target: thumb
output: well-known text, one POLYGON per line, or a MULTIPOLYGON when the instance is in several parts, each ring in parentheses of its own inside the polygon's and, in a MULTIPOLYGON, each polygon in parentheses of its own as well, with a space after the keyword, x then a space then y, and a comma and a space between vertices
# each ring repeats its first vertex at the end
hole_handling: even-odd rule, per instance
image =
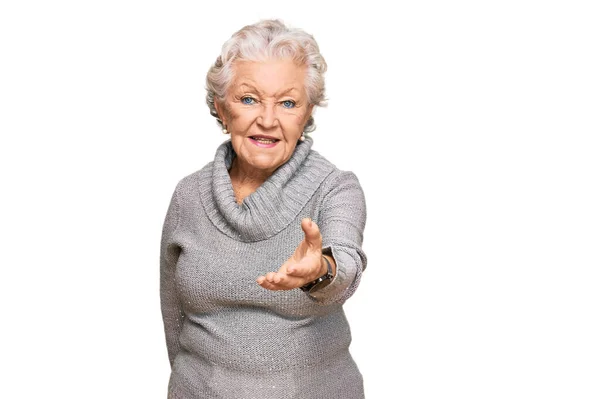
POLYGON ((309 246, 315 248, 322 248, 322 238, 319 227, 309 218, 304 218, 301 223, 302 230, 304 231, 306 241, 309 246))

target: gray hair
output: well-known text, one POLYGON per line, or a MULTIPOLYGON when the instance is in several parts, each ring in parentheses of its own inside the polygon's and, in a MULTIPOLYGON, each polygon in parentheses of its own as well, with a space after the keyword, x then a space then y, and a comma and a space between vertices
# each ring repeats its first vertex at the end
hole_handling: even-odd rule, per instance
MULTIPOLYGON (((264 20, 255 24, 246 26, 238 31, 223 45, 221 53, 209 70, 206 79, 206 100, 211 114, 216 118, 219 125, 223 128, 223 123, 219 118, 215 106, 215 101, 223 101, 233 77, 232 67, 234 62, 238 60, 249 61, 260 61, 273 58, 277 59, 290 58, 299 64, 308 66, 305 86, 310 105, 326 106, 324 77, 327 67, 326 63, 313 36, 300 29, 289 28, 279 20, 264 20)), ((305 132, 313 132, 316 128, 312 114, 304 127, 305 132)))

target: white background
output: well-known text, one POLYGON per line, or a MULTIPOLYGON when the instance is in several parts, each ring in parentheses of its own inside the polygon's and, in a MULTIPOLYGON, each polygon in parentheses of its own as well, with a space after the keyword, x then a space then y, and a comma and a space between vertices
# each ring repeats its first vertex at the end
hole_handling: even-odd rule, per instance
POLYGON ((274 16, 314 34, 328 63, 328 108, 316 110, 315 148, 342 169, 355 171, 367 195, 368 219, 364 246, 370 261, 360 289, 345 305, 353 333, 352 352, 362 372, 368 398, 600 398, 600 210, 599 114, 600 108, 600 15, 590 1, 477 1, 353 2, 123 1, 4 1, 0 7, 1 279, 0 398, 165 398, 169 371, 158 298, 158 258, 161 227, 170 197, 178 180, 209 162, 223 137, 204 102, 204 77, 224 42, 237 28, 274 16))

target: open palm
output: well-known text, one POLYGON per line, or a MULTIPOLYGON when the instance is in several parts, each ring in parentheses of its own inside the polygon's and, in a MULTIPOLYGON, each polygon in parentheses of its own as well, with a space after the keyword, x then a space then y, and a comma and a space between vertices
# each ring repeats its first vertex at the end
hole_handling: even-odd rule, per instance
POLYGON ((300 242, 293 255, 283 264, 277 272, 269 272, 265 276, 261 276, 256 280, 262 287, 272 290, 287 290, 297 288, 317 279, 324 274, 324 270, 322 262, 322 237, 318 226, 310 219, 306 218, 300 223, 306 237, 300 242))

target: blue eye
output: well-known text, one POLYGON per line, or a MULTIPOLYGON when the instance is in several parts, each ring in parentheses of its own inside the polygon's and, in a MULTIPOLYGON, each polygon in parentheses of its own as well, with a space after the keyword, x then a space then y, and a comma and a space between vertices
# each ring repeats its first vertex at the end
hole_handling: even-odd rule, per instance
POLYGON ((248 105, 254 104, 255 102, 255 100, 251 97, 243 97, 241 100, 242 103, 248 105))
POLYGON ((294 108, 296 105, 294 101, 290 100, 285 100, 287 101, 283 101, 282 104, 285 108, 294 108))

